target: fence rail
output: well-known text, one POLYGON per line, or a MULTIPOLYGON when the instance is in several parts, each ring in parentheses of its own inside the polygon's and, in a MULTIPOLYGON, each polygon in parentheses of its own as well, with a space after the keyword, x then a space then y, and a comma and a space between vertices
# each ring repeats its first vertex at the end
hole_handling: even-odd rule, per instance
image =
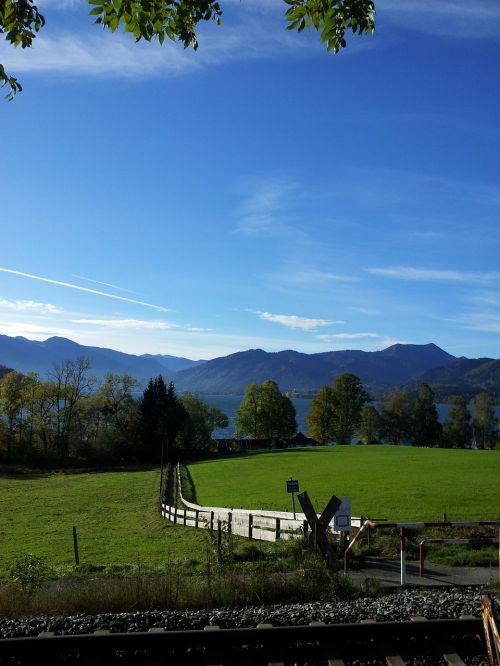
MULTIPOLYGON (((224 531, 250 539, 268 541, 286 540, 300 536, 307 532, 308 526, 305 514, 297 512, 294 517, 293 512, 252 509, 205 506, 188 501, 183 497, 179 464, 176 467, 177 497, 183 508, 161 503, 161 515, 172 522, 185 526, 196 528, 224 531)), ((352 517, 353 528, 362 526, 363 519, 352 517)))
POLYGON ((242 516, 230 509, 201 508, 197 509, 189 509, 170 506, 162 503, 161 508, 161 516, 177 524, 189 527, 214 530, 223 530, 232 534, 256 540, 271 541, 291 539, 304 534, 307 528, 303 521, 297 520, 285 520, 278 517, 273 519, 266 516, 255 515, 249 512, 242 516))

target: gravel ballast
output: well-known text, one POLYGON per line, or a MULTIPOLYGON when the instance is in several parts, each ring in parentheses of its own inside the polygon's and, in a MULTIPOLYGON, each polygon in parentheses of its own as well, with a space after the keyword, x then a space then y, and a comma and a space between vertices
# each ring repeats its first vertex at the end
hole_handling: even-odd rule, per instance
MULTIPOLYGON (((481 603, 482 589, 462 587, 436 590, 430 589, 406 589, 375 598, 362 598, 352 601, 330 601, 235 608, 225 608, 179 611, 175 610, 151 611, 132 613, 107 613, 95 615, 43 616, 15 619, 0 619, 0 638, 23 636, 36 636, 41 632, 53 632, 57 635, 90 633, 104 629, 114 632, 135 632, 146 631, 154 627, 161 627, 167 630, 203 629, 206 625, 218 625, 223 628, 242 627, 254 627, 260 623, 270 623, 276 626, 306 625, 313 621, 322 621, 329 624, 344 623, 354 623, 369 619, 380 621, 405 621, 414 616, 422 616, 428 619, 455 618, 466 615, 481 617, 481 603)), ((495 612, 500 613, 500 602, 494 598, 495 612)))

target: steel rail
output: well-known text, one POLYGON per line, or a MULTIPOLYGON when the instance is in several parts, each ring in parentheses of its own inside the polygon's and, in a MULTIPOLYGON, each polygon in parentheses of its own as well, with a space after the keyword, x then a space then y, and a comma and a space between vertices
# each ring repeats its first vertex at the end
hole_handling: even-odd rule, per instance
POLYGON ((321 646, 334 646, 338 650, 342 650, 343 646, 398 641, 416 640, 416 641, 480 635, 483 629, 482 618, 466 618, 456 619, 421 620, 398 622, 374 622, 350 624, 327 624, 315 623, 305 626, 291 626, 277 627, 269 625, 255 628, 241 628, 221 629, 209 626, 209 630, 164 631, 158 628, 148 632, 116 633, 96 633, 92 634, 5 638, 0 640, 0 663, 9 663, 8 659, 24 657, 35 654, 38 660, 53 658, 57 655, 104 655, 119 651, 145 651, 149 653, 165 655, 167 651, 200 648, 210 651, 216 650, 222 653, 235 647, 248 646, 257 646, 266 650, 281 650, 303 644, 317 644, 321 646))

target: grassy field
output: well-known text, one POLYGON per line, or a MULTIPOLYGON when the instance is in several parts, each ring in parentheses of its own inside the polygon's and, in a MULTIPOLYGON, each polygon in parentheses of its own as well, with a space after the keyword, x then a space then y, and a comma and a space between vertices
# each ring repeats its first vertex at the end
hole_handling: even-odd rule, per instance
MULTIPOLYGON (((204 504, 251 508, 291 509, 291 501, 284 488, 288 477, 299 478, 301 490, 307 490, 317 508, 321 511, 332 493, 353 498, 353 514, 393 520, 440 520, 445 511, 451 520, 495 519, 500 516, 500 452, 440 450, 382 446, 367 447, 326 447, 235 456, 189 464, 189 470, 196 487, 197 501, 204 504)), ((0 474, 0 576, 4 575, 14 560, 26 553, 45 556, 57 575, 118 575, 136 570, 139 563, 146 570, 169 570, 180 562, 184 572, 205 568, 209 548, 207 532, 174 525, 161 518, 156 510, 159 470, 121 472, 0 474), (81 566, 74 568, 72 528, 75 524, 78 530, 81 566)))
POLYGON ((78 531, 81 570, 91 572, 105 569, 111 574, 136 566, 138 562, 149 567, 165 567, 179 559, 185 561, 195 557, 203 558, 203 535, 174 525, 160 517, 156 509, 159 480, 159 470, 150 471, 90 473, 48 473, 13 475, 0 475, 0 574, 4 573, 12 561, 23 554, 30 553, 47 557, 48 562, 57 568, 59 574, 74 573, 72 526, 76 526, 78 531))
POLYGON ((286 479, 292 477, 299 480, 301 491, 307 490, 317 510, 322 510, 332 494, 352 497, 353 514, 392 520, 424 521, 441 520, 445 512, 450 520, 486 520, 500 518, 500 451, 455 450, 384 446, 337 446, 256 453, 194 463, 189 465, 189 470, 196 488, 197 502, 207 505, 284 510, 291 510, 291 501, 286 492, 286 479))

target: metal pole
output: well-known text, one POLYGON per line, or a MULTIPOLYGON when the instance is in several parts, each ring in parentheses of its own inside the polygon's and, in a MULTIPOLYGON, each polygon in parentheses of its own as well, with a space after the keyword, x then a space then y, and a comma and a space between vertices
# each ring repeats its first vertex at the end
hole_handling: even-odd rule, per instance
POLYGON ((295 494, 296 493, 292 492, 292 501, 293 511, 294 521, 296 518, 295 501, 295 494))
POLYGON ((406 582, 406 539, 405 528, 403 527, 400 531, 400 559, 401 563, 400 582, 401 586, 404 586, 406 582))
POLYGON ((419 557, 420 561, 419 574, 421 578, 424 574, 424 570, 425 544, 425 540, 420 541, 419 550, 419 557))

